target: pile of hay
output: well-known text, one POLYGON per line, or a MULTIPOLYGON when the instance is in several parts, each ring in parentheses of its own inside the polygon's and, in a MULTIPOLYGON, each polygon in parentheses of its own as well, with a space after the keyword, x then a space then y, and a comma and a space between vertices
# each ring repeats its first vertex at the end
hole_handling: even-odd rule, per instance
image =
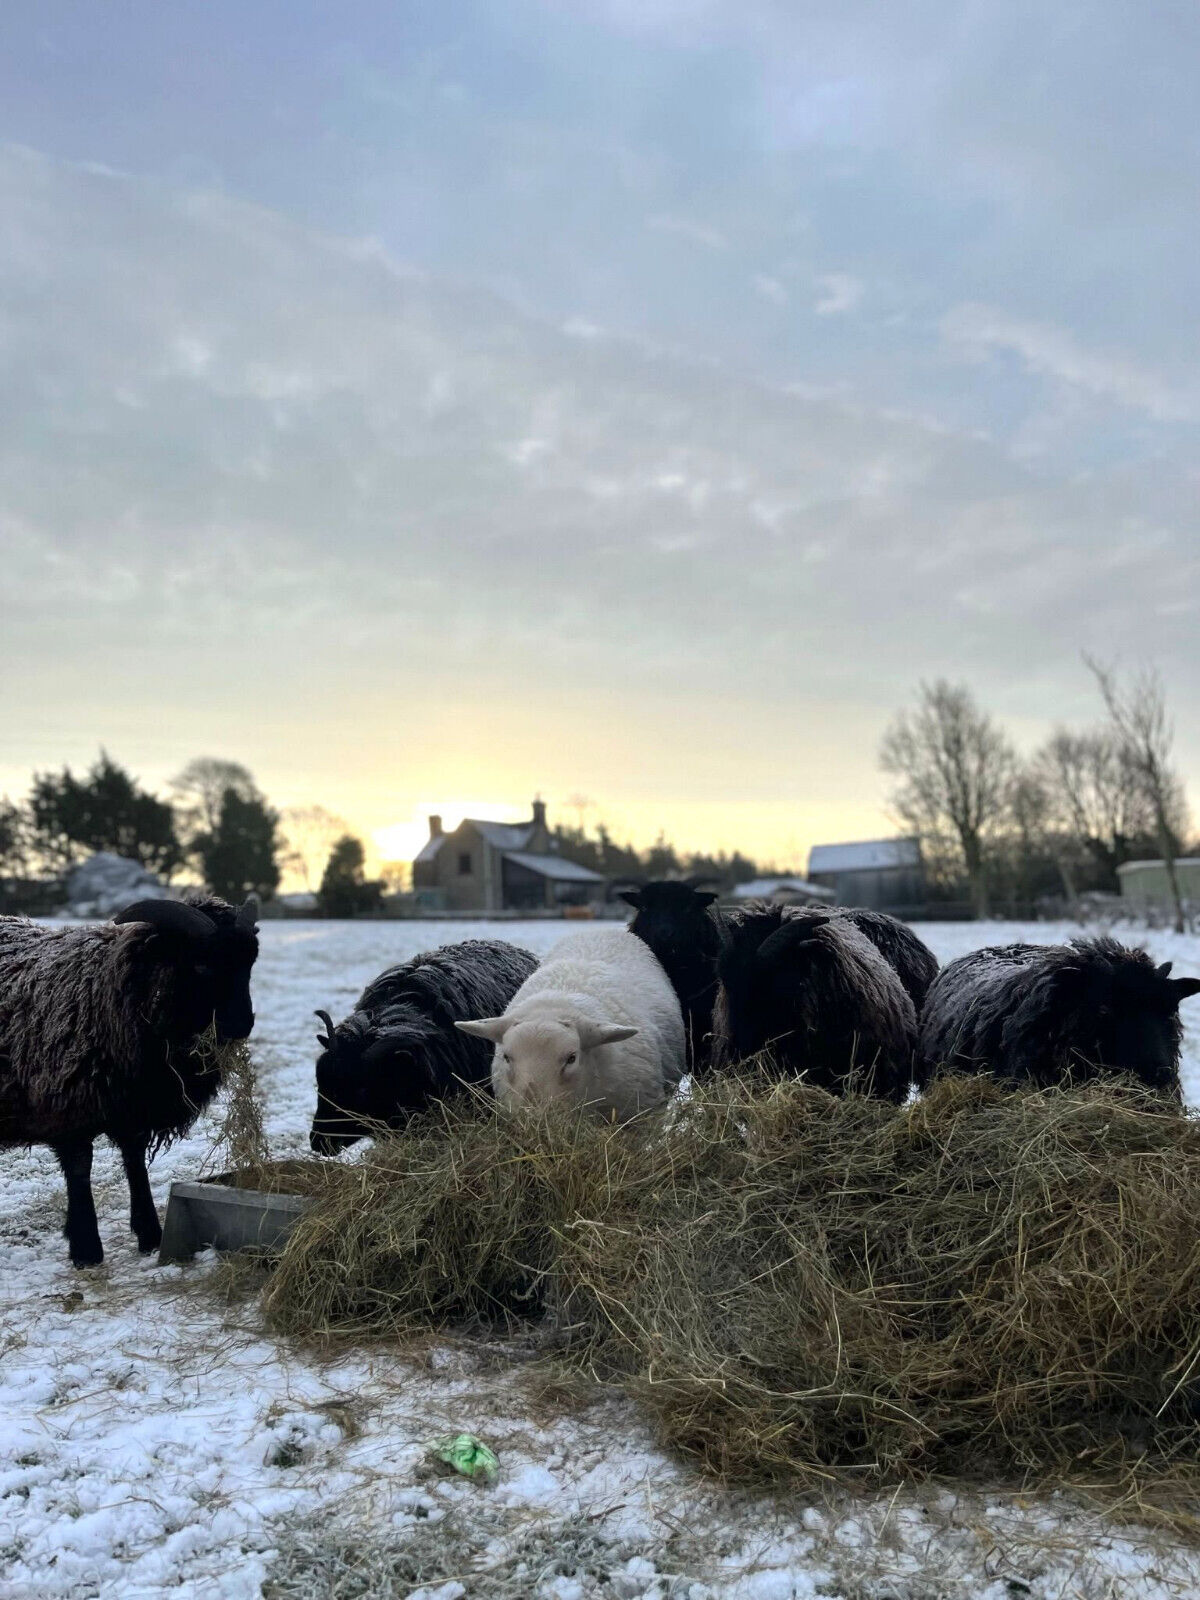
POLYGON ((1145 1484, 1152 1480, 1200 1487, 1200 1124, 1133 1088, 1006 1092, 981 1077, 937 1082, 922 1099, 902 1109, 854 1095, 839 1099, 791 1080, 768 1087, 749 1078, 706 1085, 672 1115, 616 1128, 585 1120, 519 1122, 448 1107, 336 1173, 298 1226, 267 1289, 267 1311, 277 1326, 296 1335, 406 1335, 435 1326, 541 1317, 554 1328, 564 1358, 605 1377, 618 1376, 651 1413, 663 1439, 723 1477, 873 1482, 934 1474, 1145 1484))

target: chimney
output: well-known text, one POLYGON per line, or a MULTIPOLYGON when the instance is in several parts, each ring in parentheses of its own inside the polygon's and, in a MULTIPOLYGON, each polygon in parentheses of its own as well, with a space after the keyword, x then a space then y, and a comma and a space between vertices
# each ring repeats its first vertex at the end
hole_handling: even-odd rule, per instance
POLYGON ((442 835, 442 819, 440 815, 433 814, 429 816, 428 821, 430 838, 436 838, 442 835))
POLYGON ((541 798, 535 798, 532 803, 532 819, 534 826, 541 827, 546 827, 546 804, 541 798))

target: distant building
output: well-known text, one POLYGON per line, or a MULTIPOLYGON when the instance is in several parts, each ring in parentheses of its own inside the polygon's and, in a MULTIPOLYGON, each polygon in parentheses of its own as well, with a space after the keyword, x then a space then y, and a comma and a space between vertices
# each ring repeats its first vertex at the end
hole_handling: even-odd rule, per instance
POLYGON ((797 875, 760 878, 735 886, 730 897, 736 901, 765 900, 776 904, 801 905, 831 902, 834 898, 834 891, 797 875))
MULTIPOLYGON (((1165 863, 1158 859, 1127 862, 1117 868, 1121 898, 1132 909, 1142 912, 1153 910, 1174 911, 1165 863)), ((1175 866, 1181 896, 1186 906, 1200 907, 1200 857, 1184 857, 1176 859, 1175 866)))
POLYGON ((413 893, 418 902, 433 910, 468 911, 535 911, 587 905, 603 900, 606 881, 601 875, 562 857, 548 828, 544 801, 534 800, 531 819, 516 824, 465 818, 453 832, 444 832, 440 816, 429 817, 430 838, 413 861, 413 893))
POLYGON ((892 839, 814 846, 810 851, 807 876, 810 881, 831 890, 837 904, 862 906, 880 910, 902 911, 922 906, 926 897, 925 877, 919 837, 901 837, 892 839))

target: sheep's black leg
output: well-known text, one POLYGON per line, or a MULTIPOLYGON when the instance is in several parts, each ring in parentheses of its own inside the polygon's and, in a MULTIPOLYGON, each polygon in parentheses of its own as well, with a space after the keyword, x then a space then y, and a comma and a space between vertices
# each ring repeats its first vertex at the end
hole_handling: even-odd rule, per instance
POLYGON ((67 1209, 64 1233, 68 1241, 71 1261, 78 1268, 99 1265, 103 1259, 103 1248, 100 1240, 91 1186, 92 1140, 74 1140, 53 1145, 65 1178, 67 1189, 67 1209))
POLYGON ((130 1192, 130 1227, 136 1238, 140 1253, 151 1253, 161 1244, 162 1231, 149 1184, 146 1163, 146 1140, 119 1141, 119 1147, 130 1192))

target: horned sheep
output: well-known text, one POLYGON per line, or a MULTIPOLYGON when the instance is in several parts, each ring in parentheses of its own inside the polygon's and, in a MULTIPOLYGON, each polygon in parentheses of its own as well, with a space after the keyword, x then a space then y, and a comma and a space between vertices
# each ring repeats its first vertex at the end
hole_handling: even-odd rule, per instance
POLYGON ((503 1014, 456 1024, 461 1031, 493 1043, 492 1086, 498 1101, 505 1106, 563 1102, 623 1121, 662 1102, 681 1078, 686 1067, 684 1026, 679 1002, 661 965, 644 943, 622 928, 572 934, 559 942, 517 992, 503 1014))
POLYGON ((502 1010, 538 965, 531 952, 501 940, 468 940, 426 952, 384 971, 366 987, 349 1016, 335 1028, 327 1012, 317 1012, 326 1026, 316 1070, 318 1098, 309 1140, 314 1151, 327 1156, 382 1128, 401 1129, 416 1112, 474 1086, 490 1085, 491 1051, 487 1043, 456 1031, 454 1022, 502 1010))
POLYGON ((94 1139, 104 1134, 121 1152, 131 1200, 130 1226, 143 1253, 157 1248, 162 1233, 147 1177, 147 1154, 187 1131, 220 1087, 220 1061, 203 1036, 225 1043, 248 1038, 254 1022, 249 983, 258 948, 255 901, 238 910, 216 897, 197 897, 186 903, 157 899, 134 903, 108 924, 53 929, 18 917, 0 918, 0 1147, 49 1144, 59 1160, 67 1185, 66 1238, 76 1267, 96 1266, 104 1259, 90 1183, 94 1139))
POLYGON ((726 920, 724 948, 718 962, 720 985, 714 1016, 714 1057, 718 1067, 727 1068, 759 1055, 765 1068, 781 1076, 797 1075, 838 1094, 851 1085, 899 1103, 908 1093, 916 1041, 916 1012, 899 976, 866 935, 846 917, 805 908, 756 905, 731 914, 726 920))
POLYGON ((987 1073, 1008 1082, 1050 1086, 1125 1073, 1176 1100, 1180 1099, 1179 1062, 1182 1028, 1178 1008, 1181 1001, 1200 992, 1200 978, 1170 978, 1171 962, 1157 966, 1144 950, 1124 946, 1107 936, 1052 947, 1023 943, 979 949, 945 966, 930 989, 921 1020, 918 1067, 923 1080, 939 1069, 987 1073))

